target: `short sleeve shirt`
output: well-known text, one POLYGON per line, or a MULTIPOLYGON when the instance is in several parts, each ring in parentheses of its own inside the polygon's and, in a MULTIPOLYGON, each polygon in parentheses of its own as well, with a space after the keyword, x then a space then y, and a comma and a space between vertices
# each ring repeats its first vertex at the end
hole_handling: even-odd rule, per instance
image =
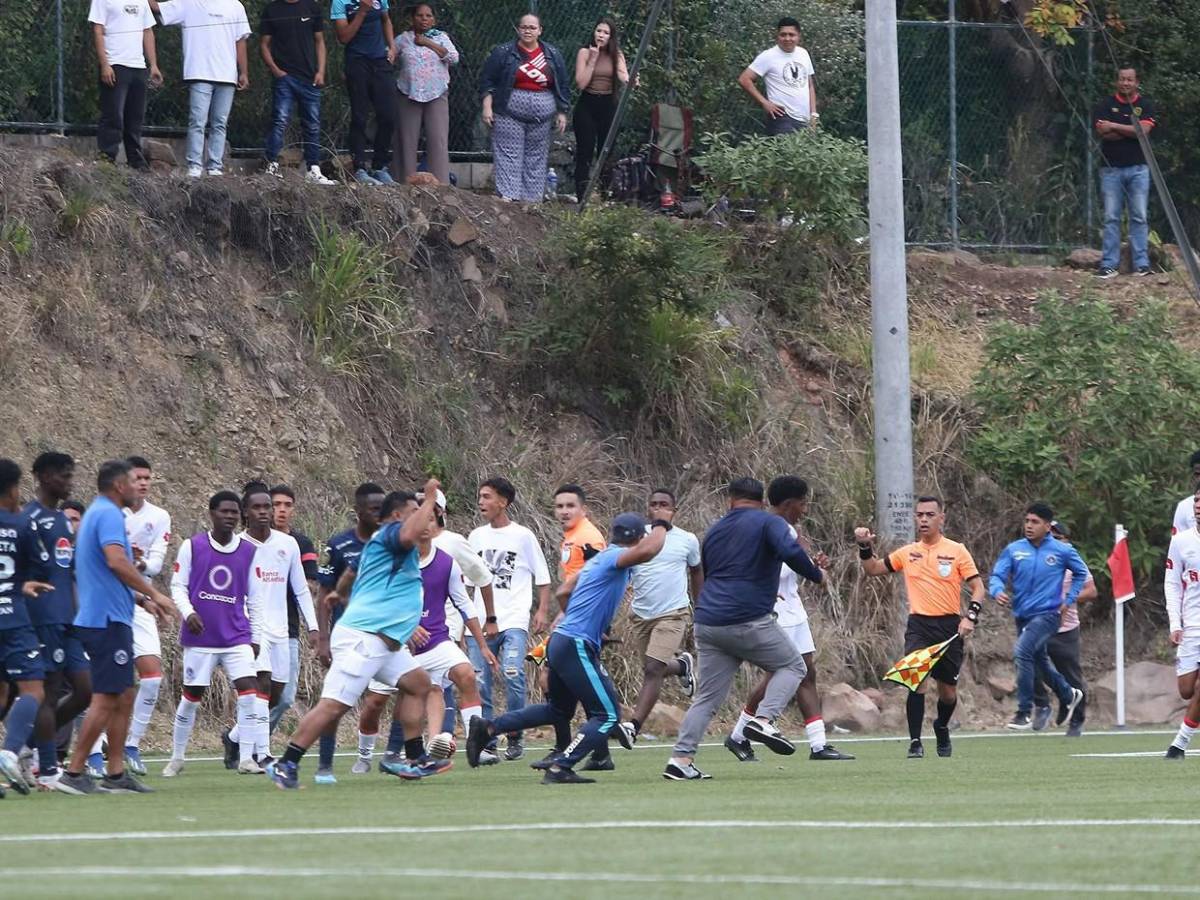
POLYGON ((930 546, 921 542, 915 542, 899 548, 886 558, 885 563, 890 572, 902 572, 905 578, 911 614, 933 616, 959 615, 961 611, 961 593, 964 582, 980 575, 971 555, 964 546, 943 536, 938 543, 930 546))
POLYGON ((154 28, 155 21, 146 0, 92 0, 88 16, 88 22, 103 26, 105 51, 109 65, 140 69, 146 69, 143 47, 143 37, 145 29, 154 28))
POLYGON ((313 0, 299 0, 292 2, 285 0, 272 0, 263 11, 260 21, 260 34, 271 37, 270 51, 275 63, 288 74, 309 83, 316 77, 317 61, 314 35, 321 33, 323 19, 321 10, 313 0))
POLYGON ((106 496, 98 496, 84 514, 76 541, 75 562, 77 580, 78 610, 74 622, 77 627, 106 628, 109 622, 132 624, 134 604, 132 591, 110 570, 105 553, 105 547, 112 545, 121 547, 131 563, 133 559, 131 547, 126 531, 125 517, 121 509, 106 496))
POLYGON ((690 606, 689 587, 689 569, 699 567, 701 559, 700 544, 695 534, 676 526, 667 532, 662 550, 653 559, 632 568, 632 611, 642 619, 651 619, 686 609, 690 606))
MULTIPOLYGON (((1124 125, 1132 125, 1135 117, 1144 124, 1156 125, 1156 111, 1153 102, 1147 97, 1135 95, 1131 100, 1123 100, 1111 95, 1095 107, 1093 114, 1093 122, 1106 121, 1124 125)), ((1106 140, 1099 141, 1105 166, 1120 168, 1146 164, 1146 160, 1136 136, 1131 136, 1112 141, 1106 140)))
POLYGON ((591 546, 597 551, 605 549, 607 544, 603 535, 590 519, 585 517, 580 519, 570 531, 565 532, 560 548, 560 571, 562 579, 565 580, 579 573, 585 564, 584 551, 585 546, 591 546))
POLYGON ((383 29, 383 20, 389 9, 388 0, 332 0, 330 14, 331 21, 342 20, 349 22, 354 18, 363 4, 367 4, 370 8, 356 34, 345 46, 346 56, 356 55, 372 59, 386 59, 388 50, 383 29))
POLYGON ((790 118, 800 121, 807 121, 811 115, 809 89, 809 83, 814 71, 810 56, 804 48, 798 47, 790 53, 786 53, 776 46, 761 52, 750 65, 750 70, 764 79, 768 100, 783 106, 790 118))

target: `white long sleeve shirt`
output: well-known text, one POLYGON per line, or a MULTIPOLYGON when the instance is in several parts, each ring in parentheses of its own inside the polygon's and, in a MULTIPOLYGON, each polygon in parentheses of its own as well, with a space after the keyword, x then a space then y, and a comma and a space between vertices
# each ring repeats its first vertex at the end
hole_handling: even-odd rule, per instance
POLYGON ((316 630, 318 626, 310 589, 304 573, 299 546, 294 538, 287 534, 272 529, 267 540, 261 544, 244 531, 241 536, 257 545, 251 581, 250 595, 261 605, 264 637, 272 641, 287 641, 288 635, 287 589, 290 584, 300 614, 309 631, 316 630))
POLYGON ((1164 581, 1164 593, 1171 631, 1183 631, 1188 638, 1200 637, 1200 533, 1194 525, 1190 530, 1180 532, 1173 536, 1169 548, 1164 581))
POLYGON ((1190 529, 1195 529, 1196 521, 1194 510, 1195 494, 1190 494, 1179 501, 1174 514, 1172 528, 1172 535, 1184 532, 1190 529))
POLYGON ((143 572, 147 578, 155 578, 162 570, 170 541, 171 527, 171 516, 163 509, 148 501, 144 501, 140 509, 135 512, 128 507, 124 509, 127 535, 132 546, 140 550, 144 565, 143 572))
MULTIPOLYGON (((185 623, 181 627, 186 628, 186 619, 195 612, 189 591, 192 560, 192 540, 184 540, 176 557, 170 585, 170 594, 185 623)), ((261 643, 263 620, 260 598, 250 592, 246 602, 246 613, 251 629, 251 642, 255 644, 261 643)), ((222 553, 233 553, 242 541, 242 535, 234 534, 229 544, 223 545, 215 542, 210 531, 206 536, 213 548, 222 553)), ((202 651, 210 648, 194 648, 202 651)))

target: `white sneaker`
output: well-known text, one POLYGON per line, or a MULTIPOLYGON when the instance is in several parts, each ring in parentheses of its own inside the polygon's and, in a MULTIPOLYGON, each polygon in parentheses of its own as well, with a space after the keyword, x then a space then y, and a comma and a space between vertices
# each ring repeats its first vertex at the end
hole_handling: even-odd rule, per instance
POLYGON ((492 765, 496 765, 500 761, 498 755, 491 751, 484 749, 479 753, 479 765, 483 766, 492 765))
POLYGON ((358 757, 352 766, 350 772, 353 775, 358 775, 369 774, 372 770, 372 765, 371 760, 362 757, 358 757))
POLYGON ((309 169, 305 177, 308 182, 320 185, 336 185, 337 182, 326 177, 322 172, 319 166, 314 164, 309 169))
POLYGON ((37 766, 33 752, 29 747, 23 747, 18 756, 21 772, 26 784, 31 788, 36 788, 37 766))
POLYGON ((59 784, 61 777, 61 772, 57 771, 54 774, 45 776, 38 776, 36 782, 37 790, 43 792, 51 792, 61 790, 68 792, 64 789, 60 789, 59 784))
POLYGON ((176 777, 183 771, 184 765, 184 760, 171 758, 164 767, 162 773, 162 777, 167 778, 176 777))
POLYGON ((190 178, 200 178, 203 174, 202 168, 198 166, 193 166, 188 168, 187 175, 190 178))
POLYGON ((239 774, 265 774, 265 770, 259 763, 252 759, 248 759, 240 762, 237 770, 239 774))
POLYGON ((223 173, 223 169, 218 169, 210 168, 206 170, 206 175, 213 177, 220 177, 223 173))
POLYGON ((277 161, 270 161, 265 168, 265 174, 279 178, 283 178, 283 174, 277 161))

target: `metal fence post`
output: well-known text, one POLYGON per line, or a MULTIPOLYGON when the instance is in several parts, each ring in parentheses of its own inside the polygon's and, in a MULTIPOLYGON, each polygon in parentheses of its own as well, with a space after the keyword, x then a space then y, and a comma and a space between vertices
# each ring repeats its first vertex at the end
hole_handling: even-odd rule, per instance
POLYGON ((57 58, 56 81, 56 99, 58 132, 60 136, 64 136, 66 123, 64 93, 63 26, 63 19, 62 0, 56 0, 56 54, 57 58))
MULTIPOLYGON (((1086 231, 1088 244, 1091 245, 1095 238, 1094 221, 1095 193, 1095 146, 1090 123, 1085 118, 1084 127, 1085 128, 1084 139, 1086 175, 1086 231)), ((1086 38, 1086 54, 1087 76, 1085 82, 1090 90, 1094 74, 1094 23, 1089 23, 1086 38)))
POLYGON ((957 88, 956 39, 957 33, 956 0, 948 0, 948 94, 949 116, 948 152, 949 158, 949 217, 951 246, 955 249, 959 248, 958 184, 957 161, 957 88))

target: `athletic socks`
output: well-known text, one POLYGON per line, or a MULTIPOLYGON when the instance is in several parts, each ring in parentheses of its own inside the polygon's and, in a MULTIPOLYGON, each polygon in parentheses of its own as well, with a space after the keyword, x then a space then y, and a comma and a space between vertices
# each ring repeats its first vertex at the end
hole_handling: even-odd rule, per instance
POLYGON ((405 741, 403 727, 398 718, 393 717, 389 730, 386 752, 393 755, 401 753, 405 746, 405 741))
POLYGON ((740 712, 737 722, 730 735, 734 741, 741 742, 745 740, 744 731, 744 726, 754 718, 754 714, 744 709, 740 712))
POLYGON ((460 713, 464 728, 464 734, 469 734, 470 720, 474 717, 482 717, 482 706, 473 706, 460 709, 460 713))
POLYGON ((45 776, 52 775, 58 771, 57 746, 56 736, 52 736, 49 740, 39 743, 37 747, 39 762, 39 776, 45 776))
POLYGON ((937 705, 937 717, 934 724, 939 727, 946 727, 949 723, 957 704, 957 700, 950 701, 946 701, 939 699, 937 705))
MULTIPOLYGON (((184 760, 187 746, 194 727, 196 714, 200 701, 194 700, 183 694, 177 707, 175 714, 173 730, 173 746, 172 759, 184 760)), ((239 696, 239 712, 241 698, 239 696)))
POLYGON ((269 740, 269 696, 259 693, 254 696, 254 737, 255 751, 260 761, 270 755, 269 740))
MULTIPOLYGON (((283 758, 284 762, 298 765, 306 751, 305 749, 300 747, 294 743, 289 742, 285 750, 283 758)), ((330 759, 330 767, 332 764, 332 759, 330 759)))
POLYGON ((158 701, 162 678, 160 674, 140 679, 133 708, 131 722, 125 746, 139 748, 140 742, 148 729, 158 701))
POLYGON ((19 754, 32 734, 40 705, 39 701, 29 694, 21 694, 13 704, 5 720, 6 732, 4 748, 15 754, 19 754))
POLYGON ((237 700, 237 723, 230 732, 230 739, 239 745, 239 762, 244 762, 252 759, 255 751, 255 703, 257 699, 257 693, 254 689, 243 692, 239 692, 237 700))
POLYGON ((906 704, 907 720, 910 740, 920 740, 925 712, 925 695, 917 692, 910 692, 906 704))
POLYGON ((1183 751, 1187 749, 1195 732, 1200 726, 1200 722, 1193 721, 1185 716, 1183 720, 1176 738, 1172 741, 1172 746, 1183 751))
POLYGON ((336 736, 322 734, 319 739, 319 750, 318 767, 323 770, 328 770, 332 769, 336 747, 336 736))
POLYGON ((421 759, 424 755, 425 751, 423 738, 418 736, 405 741, 403 745, 407 759, 414 761, 421 759))
POLYGON ((359 758, 367 761, 371 760, 378 736, 377 733, 373 734, 365 734, 360 731, 358 735, 358 752, 359 758))
POLYGON ((555 735, 555 740, 554 749, 559 752, 563 752, 570 744, 573 738, 569 720, 556 720, 553 724, 555 735))
POLYGON ((825 724, 822 717, 817 716, 810 719, 805 722, 805 733, 812 752, 818 752, 827 746, 825 724))
POLYGON ((441 731, 453 734, 455 729, 456 709, 455 698, 453 689, 448 686, 444 688, 444 712, 441 731))

